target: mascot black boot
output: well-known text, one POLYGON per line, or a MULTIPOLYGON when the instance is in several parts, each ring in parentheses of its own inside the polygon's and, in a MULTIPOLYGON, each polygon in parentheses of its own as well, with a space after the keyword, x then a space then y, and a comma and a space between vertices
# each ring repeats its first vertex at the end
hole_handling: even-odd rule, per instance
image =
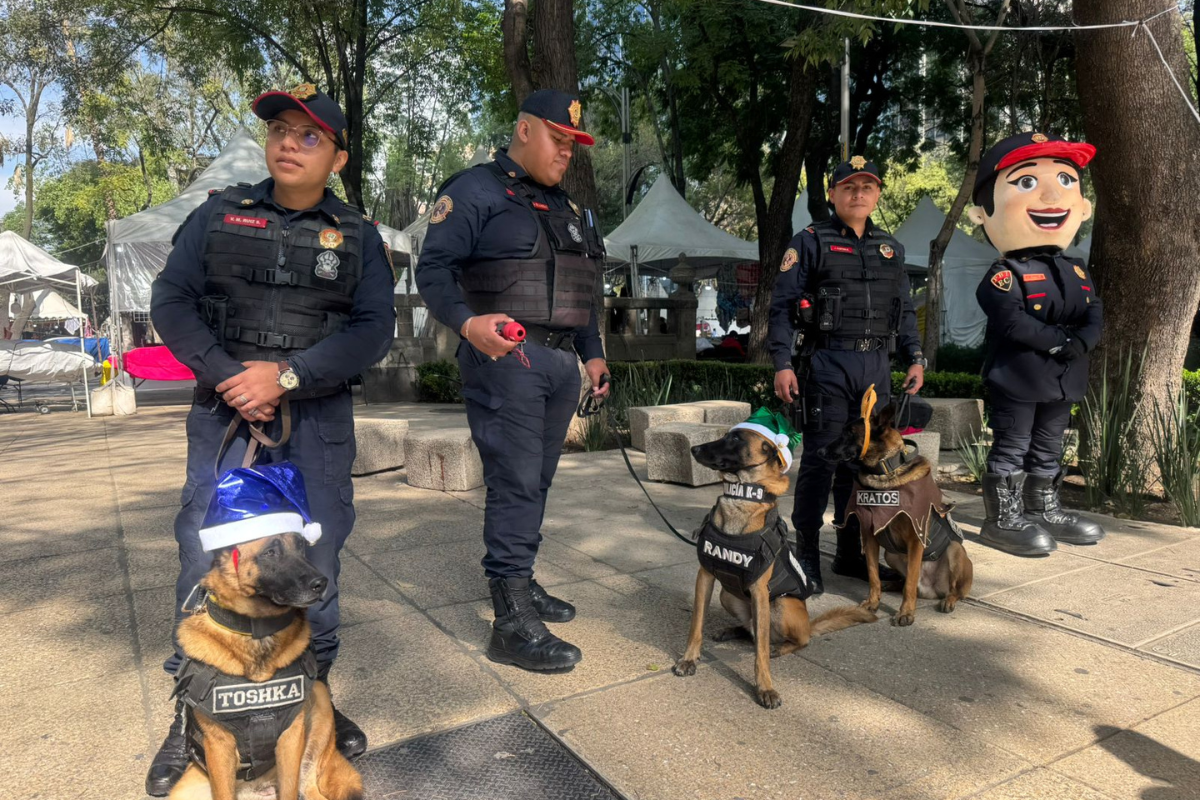
POLYGON ((549 632, 541 618, 533 600, 531 589, 532 578, 493 578, 489 582, 496 619, 487 653, 489 659, 495 662, 514 665, 532 671, 557 671, 572 667, 582 659, 581 651, 575 646, 565 642, 549 632))
MULTIPOLYGON (((366 735, 359 726, 334 706, 333 711, 337 749, 346 759, 352 759, 361 755, 366 751, 368 743, 366 735)), ((328 677, 332 664, 324 664, 318 671, 317 679, 329 686, 328 677)))
POLYGON ((176 700, 175 716, 167 736, 152 762, 147 775, 145 788, 147 794, 153 797, 166 797, 184 773, 190 762, 186 733, 186 717, 184 700, 176 700))
POLYGON ((531 579, 529 585, 529 590, 532 601, 540 619, 544 622, 550 622, 563 623, 571 621, 576 616, 576 609, 572 604, 548 594, 535 580, 531 579))
POLYGON ((1081 517, 1075 513, 1062 510, 1059 493, 1063 478, 1061 471, 1055 477, 1028 475, 1023 490, 1024 516, 1051 534, 1056 541, 1079 545, 1095 544, 1105 536, 1105 532, 1099 524, 1081 517))
POLYGON ((984 500, 986 519, 980 530, 980 536, 983 543, 994 548, 1013 555, 1029 557, 1047 555, 1056 549, 1056 542, 1047 531, 1024 517, 1022 494, 1026 477, 1024 472, 1016 472, 1006 476, 988 472, 983 476, 984 500))
POLYGON ((821 574, 821 566, 819 546, 820 530, 797 532, 797 559, 809 580, 815 596, 823 593, 823 582, 821 574))

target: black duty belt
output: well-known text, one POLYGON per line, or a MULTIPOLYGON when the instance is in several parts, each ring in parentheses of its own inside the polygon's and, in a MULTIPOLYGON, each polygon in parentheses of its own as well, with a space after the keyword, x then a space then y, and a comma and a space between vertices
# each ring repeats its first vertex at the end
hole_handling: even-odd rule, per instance
POLYGON ((827 336, 819 337, 818 347, 833 350, 847 350, 859 352, 872 352, 878 350, 888 350, 890 343, 890 337, 846 338, 827 336))
POLYGON ((525 342, 541 345, 552 349, 571 350, 576 336, 575 330, 552 329, 539 325, 520 322, 526 331, 525 342))

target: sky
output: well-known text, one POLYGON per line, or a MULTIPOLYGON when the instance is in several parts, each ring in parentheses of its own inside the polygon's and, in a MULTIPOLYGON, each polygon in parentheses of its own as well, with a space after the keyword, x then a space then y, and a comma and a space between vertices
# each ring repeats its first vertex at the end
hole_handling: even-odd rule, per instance
MULTIPOLYGON (((19 157, 6 157, 4 165, 0 170, 0 217, 2 217, 14 208, 18 201, 17 195, 6 187, 19 161, 19 157)), ((12 116, 0 116, 0 136, 9 137, 23 135, 24 123, 20 117, 12 116)))

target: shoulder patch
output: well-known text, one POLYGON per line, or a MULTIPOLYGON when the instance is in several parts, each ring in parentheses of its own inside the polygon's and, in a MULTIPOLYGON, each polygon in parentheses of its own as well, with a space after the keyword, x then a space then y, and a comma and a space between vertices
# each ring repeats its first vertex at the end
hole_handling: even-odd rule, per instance
POLYGON ((809 225, 811 226, 806 227, 804 230, 810 233, 815 234, 815 230, 813 226, 809 225))
POLYGON ((794 248, 789 248, 784 255, 780 267, 780 272, 787 272, 798 262, 798 251, 794 248))
POLYGON ((1085 272, 1082 267, 1078 265, 1074 265, 1074 272, 1080 279, 1085 280, 1088 278, 1085 272))
POLYGON ((1007 292, 1010 291, 1012 284, 1012 274, 1011 270, 1006 269, 997 272, 992 276, 991 281, 992 285, 1001 291, 1007 292))
POLYGON ((430 224, 436 224, 443 222, 453 209, 453 200, 447 195, 443 195, 436 200, 431 213, 430 224))
POLYGON ((889 259, 893 257, 895 253, 894 249, 890 245, 886 244, 881 244, 879 247, 879 251, 882 256, 889 259))

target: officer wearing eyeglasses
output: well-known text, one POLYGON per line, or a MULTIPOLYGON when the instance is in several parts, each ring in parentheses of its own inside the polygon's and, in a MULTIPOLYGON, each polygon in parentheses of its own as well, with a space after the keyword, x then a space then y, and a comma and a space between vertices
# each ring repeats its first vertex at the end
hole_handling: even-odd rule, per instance
MULTIPOLYGON (((268 438, 285 443, 263 452, 260 462, 291 460, 304 476, 313 519, 322 525, 323 536, 309 551, 309 559, 330 578, 327 593, 307 614, 321 680, 326 680, 338 650, 338 555, 355 521, 350 471, 355 452, 349 380, 388 353, 394 329, 393 276, 384 242, 371 221, 326 189, 327 180, 347 163, 347 122, 337 103, 308 83, 286 92, 270 91, 254 100, 254 112, 267 123, 266 163, 271 177, 255 185, 240 184, 213 193, 178 229, 167 263, 153 284, 151 314, 156 330, 174 355, 196 373, 197 387, 187 422, 188 453, 187 476, 174 526, 182 565, 176 588, 176 623, 195 585, 212 564, 200 546, 198 531, 214 489, 214 468, 227 430, 235 416, 259 426, 268 438)), ((165 797, 188 764, 184 709, 177 705, 175 720, 147 775, 147 794, 165 797)), ((353 722, 335 710, 338 748, 350 758, 366 750, 366 737, 353 722)), ((218 473, 240 465, 249 439, 244 423, 220 460, 218 473)), ((174 676, 181 655, 177 649, 163 667, 174 676)))

